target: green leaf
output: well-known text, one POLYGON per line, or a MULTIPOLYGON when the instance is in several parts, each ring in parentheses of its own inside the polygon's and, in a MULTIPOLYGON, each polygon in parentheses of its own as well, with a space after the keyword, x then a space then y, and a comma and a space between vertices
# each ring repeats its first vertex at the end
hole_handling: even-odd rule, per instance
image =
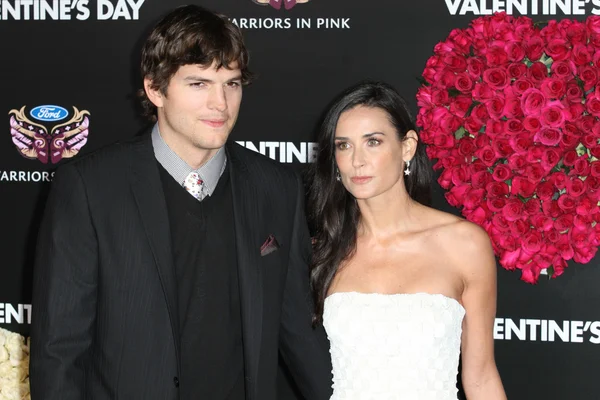
POLYGON ((577 154, 580 156, 587 153, 587 149, 584 145, 580 143, 577 147, 576 150, 577 154))
POLYGON ((458 90, 454 88, 449 88, 448 91, 450 97, 457 97, 461 92, 458 90))
MULTIPOLYGON (((466 113, 465 116, 465 118, 470 116, 471 113, 474 108, 475 107, 481 103, 477 101, 473 101, 466 113)), ((480 132, 484 132, 484 128, 483 126, 480 130, 480 132)))
POLYGON ((461 126, 460 128, 455 131, 454 135, 456 139, 457 140, 462 139, 460 138, 464 137, 467 132, 465 128, 461 126))
POLYGON ((547 275, 549 280, 552 279, 552 278, 554 274, 554 270, 553 266, 551 266, 547 268, 547 275))
POLYGON ((575 76, 576 81, 578 85, 581 89, 583 91, 585 91, 584 83, 579 77, 575 76))

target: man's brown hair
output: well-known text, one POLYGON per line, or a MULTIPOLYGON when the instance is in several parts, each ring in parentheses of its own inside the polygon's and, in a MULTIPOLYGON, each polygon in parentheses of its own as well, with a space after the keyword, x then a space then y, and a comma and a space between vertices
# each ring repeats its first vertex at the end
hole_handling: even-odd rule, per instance
MULTIPOLYGON (((149 79, 153 89, 160 90, 165 96, 170 79, 182 65, 200 65, 208 67, 215 63, 217 69, 235 66, 241 70, 243 86, 249 84, 252 79, 252 74, 248 69, 249 56, 240 29, 223 15, 214 13, 196 5, 189 5, 175 9, 158 22, 150 34, 142 48, 141 67, 141 73, 142 79, 149 79)), ((143 89, 139 91, 144 115, 156 121, 156 108, 143 89)))

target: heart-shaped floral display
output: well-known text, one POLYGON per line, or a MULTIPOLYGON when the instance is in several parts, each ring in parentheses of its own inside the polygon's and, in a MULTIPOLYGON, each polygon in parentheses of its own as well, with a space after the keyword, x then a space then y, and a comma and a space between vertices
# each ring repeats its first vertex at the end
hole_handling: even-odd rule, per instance
POLYGON ((428 157, 436 160, 434 168, 442 171, 438 181, 446 191, 447 202, 460 209, 465 218, 483 227, 489 235, 501 265, 508 270, 521 270, 521 280, 535 284, 543 271, 552 277, 561 275, 569 260, 587 264, 596 254, 600 240, 600 143, 600 16, 590 16, 583 22, 573 20, 549 21, 541 28, 529 18, 497 14, 474 19, 467 29, 454 29, 445 41, 436 45, 423 73, 424 81, 417 94, 419 110, 417 121, 422 141, 428 145, 428 157))

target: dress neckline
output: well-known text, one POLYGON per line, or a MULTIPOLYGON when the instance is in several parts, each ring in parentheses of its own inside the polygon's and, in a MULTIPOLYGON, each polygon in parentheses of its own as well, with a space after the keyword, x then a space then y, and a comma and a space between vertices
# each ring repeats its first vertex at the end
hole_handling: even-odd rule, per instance
POLYGON ((446 300, 459 306, 466 313, 464 306, 456 299, 445 295, 440 293, 417 292, 407 293, 393 293, 389 294, 373 292, 344 291, 340 292, 335 292, 329 295, 325 299, 325 303, 332 297, 337 296, 350 295, 369 296, 373 297, 394 298, 410 297, 411 296, 418 297, 423 296, 437 298, 441 298, 446 300))

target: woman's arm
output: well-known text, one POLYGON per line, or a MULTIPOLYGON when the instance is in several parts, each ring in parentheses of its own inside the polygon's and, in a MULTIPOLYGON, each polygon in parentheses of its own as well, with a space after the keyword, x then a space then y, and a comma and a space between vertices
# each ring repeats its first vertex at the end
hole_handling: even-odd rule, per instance
POLYGON ((463 273, 464 289, 462 296, 462 303, 466 311, 466 315, 463 322, 462 345, 462 381, 466 396, 468 400, 505 400, 506 396, 496 365, 494 357, 494 348, 493 329, 496 311, 496 262, 490 242, 486 232, 477 225, 466 222, 460 224, 460 234, 455 237, 460 238, 462 243, 455 248, 460 250, 460 268, 463 273))

